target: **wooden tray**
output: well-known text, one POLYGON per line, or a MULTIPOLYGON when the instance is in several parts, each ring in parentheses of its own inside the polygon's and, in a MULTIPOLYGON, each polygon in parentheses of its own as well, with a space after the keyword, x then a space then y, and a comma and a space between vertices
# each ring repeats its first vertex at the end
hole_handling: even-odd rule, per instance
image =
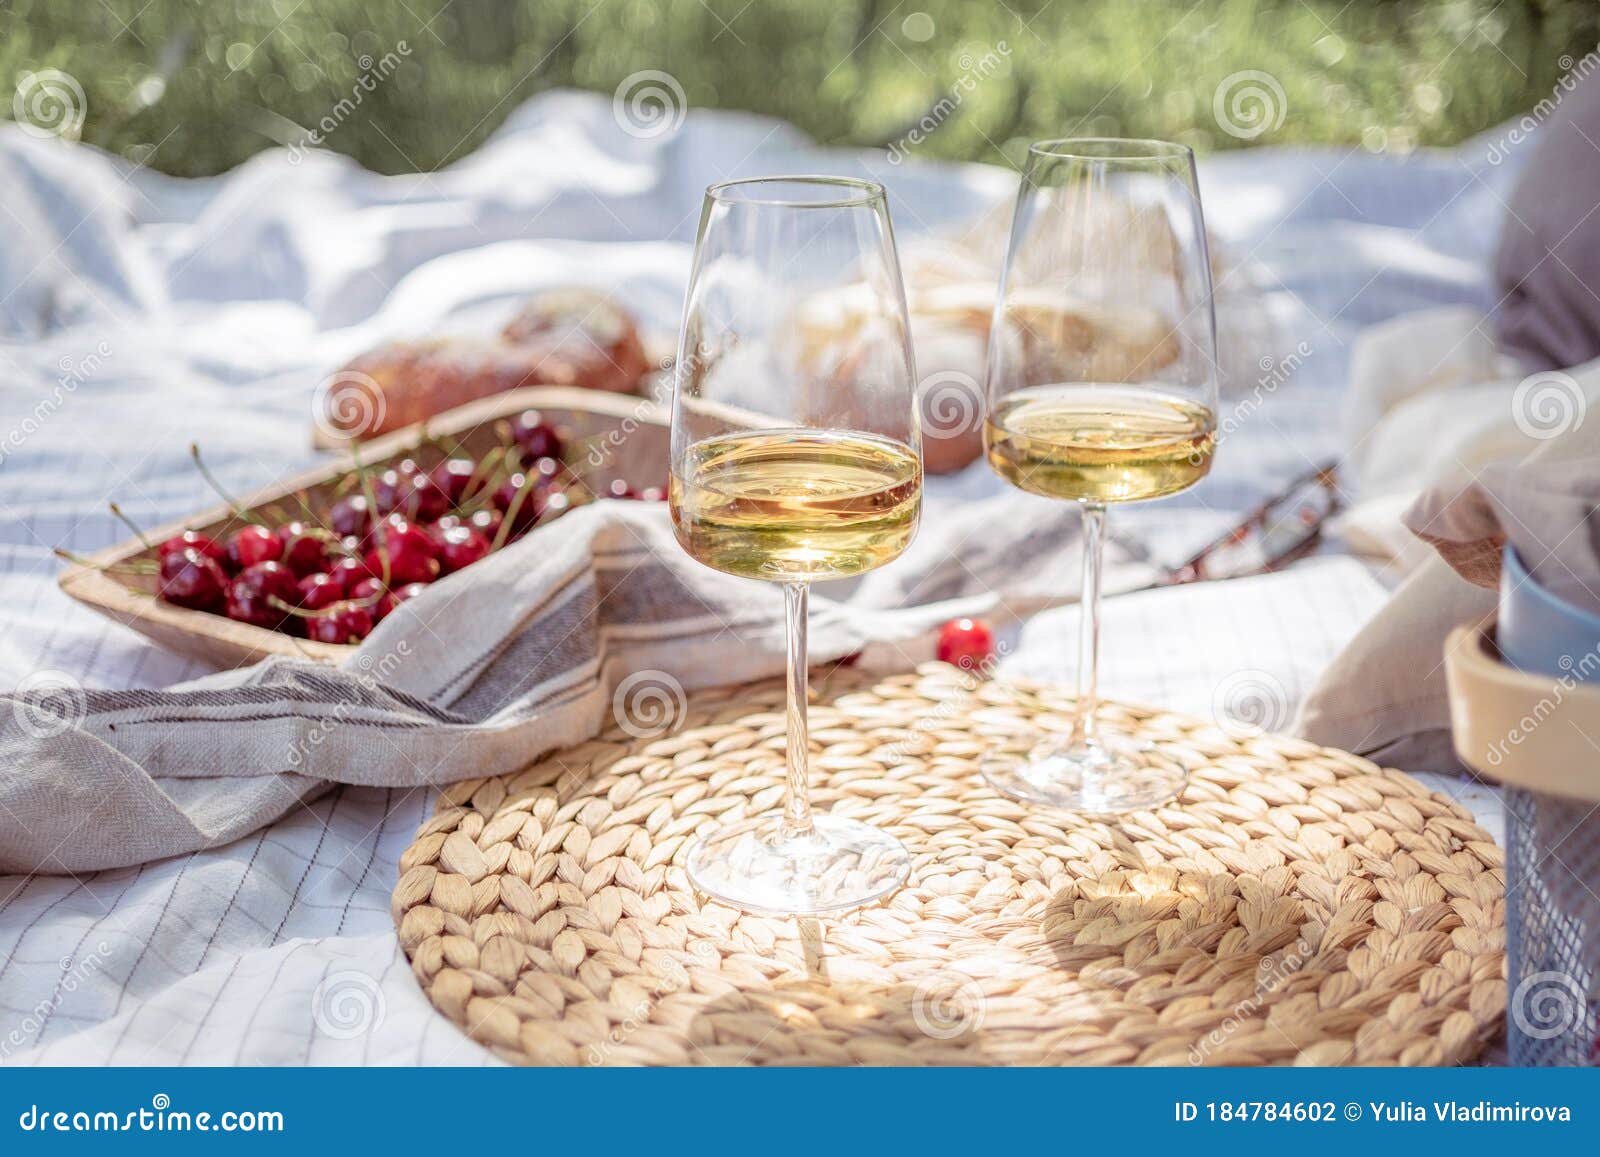
MULTIPOLYGON (((601 487, 620 477, 641 485, 664 484, 668 471, 668 414, 647 398, 564 387, 527 387, 482 399, 363 444, 360 453, 365 466, 378 468, 409 455, 428 468, 441 454, 436 448, 422 445, 429 438, 460 442, 469 453, 481 454, 497 442, 494 423, 529 408, 538 409, 571 441, 613 434, 618 436, 588 477, 601 487)), ((60 587, 72 598, 137 631, 170 650, 222 667, 244 666, 274 655, 290 655, 336 664, 354 652, 354 646, 317 643, 231 620, 221 615, 175 607, 156 598, 157 578, 95 569, 156 556, 134 538, 90 556, 90 565, 72 564, 59 576, 60 587)), ((241 499, 244 507, 254 509, 288 501, 292 509, 295 492, 306 491, 314 508, 353 466, 355 457, 345 454, 241 499)), ((222 504, 147 532, 150 540, 157 543, 187 528, 222 536, 240 525, 228 506, 222 504)), ((532 532, 539 535, 552 533, 559 520, 532 532)))

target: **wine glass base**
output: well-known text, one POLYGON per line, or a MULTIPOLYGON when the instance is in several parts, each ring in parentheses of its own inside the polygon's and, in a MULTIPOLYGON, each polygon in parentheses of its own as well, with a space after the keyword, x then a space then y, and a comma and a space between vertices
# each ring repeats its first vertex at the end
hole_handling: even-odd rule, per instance
POLYGON ((1127 736, 1103 736, 1094 741, 1064 743, 1054 735, 1020 747, 1008 746, 987 755, 980 768, 988 783, 1007 796, 1029 803, 1096 815, 1112 815, 1156 807, 1175 799, 1185 784, 1187 772, 1180 764, 1159 755, 1152 746, 1127 736))
POLYGON ((781 915, 814 915, 854 908, 883 899, 898 889, 909 876, 910 855, 897 839, 863 822, 830 816, 816 816, 812 833, 803 837, 785 837, 780 820, 765 818, 725 827, 698 841, 689 852, 686 867, 692 885, 713 899, 752 912, 781 915))

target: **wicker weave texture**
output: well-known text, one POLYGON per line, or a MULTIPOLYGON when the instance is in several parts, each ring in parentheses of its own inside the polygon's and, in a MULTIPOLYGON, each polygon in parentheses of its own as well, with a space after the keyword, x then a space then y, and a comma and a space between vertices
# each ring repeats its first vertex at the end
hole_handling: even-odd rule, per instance
POLYGON ((1449 1064, 1470 1060, 1499 1029, 1505 1007, 1503 854, 1461 808, 1407 776, 1352 755, 1273 735, 1237 735, 1197 718, 1111 705, 1112 721, 1138 730, 1190 770, 1187 790, 1175 804, 1109 821, 1024 807, 993 792, 975 762, 999 738, 1030 726, 1065 728, 1071 697, 1049 686, 974 684, 953 668, 933 663, 912 674, 880 679, 844 669, 816 682, 811 718, 816 806, 885 827, 914 855, 910 884, 883 904, 825 920, 761 917, 702 900, 688 885, 680 861, 698 829, 779 809, 782 789, 783 689, 780 681, 693 694, 669 731, 636 737, 618 728, 509 777, 462 783, 447 791, 403 858, 392 905, 402 944, 430 1001, 468 1034, 510 1061, 539 1064, 1449 1064))

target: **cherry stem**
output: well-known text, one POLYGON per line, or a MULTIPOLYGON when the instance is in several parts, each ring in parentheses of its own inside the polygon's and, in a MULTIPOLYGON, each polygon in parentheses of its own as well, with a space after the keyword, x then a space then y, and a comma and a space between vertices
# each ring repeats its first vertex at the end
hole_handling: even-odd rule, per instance
POLYGON ((141 575, 159 575, 159 565, 152 560, 139 560, 121 563, 101 563, 89 558, 61 548, 55 548, 52 553, 57 557, 65 561, 102 572, 124 572, 141 575))
POLYGON ((123 511, 117 502, 110 502, 109 507, 111 514, 119 520, 131 530, 146 550, 155 550, 155 546, 140 527, 128 516, 123 511))
POLYGON ((517 489, 498 529, 491 547, 491 552, 500 550, 508 539, 524 501, 534 488, 536 484, 534 480, 524 475, 524 485, 517 489))
POLYGON ((476 463, 463 491, 461 499, 456 505, 458 510, 469 514, 482 506, 482 502, 475 501, 484 495, 492 493, 491 480, 498 476, 499 465, 504 456, 504 447, 495 447, 488 452, 476 463))
POLYGON ((236 517, 254 525, 266 525, 261 519, 243 506, 223 488, 204 462, 197 442, 192 442, 190 446, 191 456, 196 466, 208 484, 224 501, 236 517))
POLYGON ((362 599, 344 599, 315 610, 310 610, 290 604, 275 596, 270 596, 267 601, 270 607, 293 617, 310 619, 324 617, 347 607, 369 607, 376 602, 378 595, 362 599))

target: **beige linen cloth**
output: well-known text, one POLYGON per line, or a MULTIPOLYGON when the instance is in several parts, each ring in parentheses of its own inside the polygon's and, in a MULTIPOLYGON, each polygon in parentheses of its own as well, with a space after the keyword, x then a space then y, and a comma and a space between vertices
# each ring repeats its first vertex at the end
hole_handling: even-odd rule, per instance
MULTIPOLYGON (((776 587, 719 574, 689 559, 673 538, 664 505, 608 502, 576 510, 552 527, 438 583, 391 614, 340 668, 283 658, 159 691, 56 688, 51 693, 0 695, 0 872, 80 872, 134 864, 230 842, 274 820, 335 783, 381 786, 435 784, 514 771, 540 755, 590 737, 615 720, 638 733, 666 730, 682 707, 685 689, 776 675, 784 669, 783 599, 776 587)), ((864 663, 900 668, 931 657, 930 628, 955 614, 1019 615, 1074 596, 1078 531, 1069 503, 1007 507, 1006 534, 995 534, 992 502, 976 502, 943 516, 894 567, 873 573, 844 599, 811 598, 811 658, 818 663, 862 650, 864 663)), ((1145 585, 1153 574, 1113 545, 1109 575, 1113 590, 1145 585)))
POLYGON ((1296 730, 1315 742, 1344 747, 1409 769, 1460 769, 1451 747, 1442 647, 1451 629, 1494 612, 1501 548, 1509 538, 1540 581, 1570 598, 1600 587, 1600 360, 1568 370, 1526 374, 1494 348, 1480 313, 1451 307, 1405 317, 1364 334, 1352 360, 1351 453, 1345 465, 1360 498, 1339 528, 1357 552, 1392 563, 1405 577, 1391 599, 1325 673, 1301 708, 1296 730))

